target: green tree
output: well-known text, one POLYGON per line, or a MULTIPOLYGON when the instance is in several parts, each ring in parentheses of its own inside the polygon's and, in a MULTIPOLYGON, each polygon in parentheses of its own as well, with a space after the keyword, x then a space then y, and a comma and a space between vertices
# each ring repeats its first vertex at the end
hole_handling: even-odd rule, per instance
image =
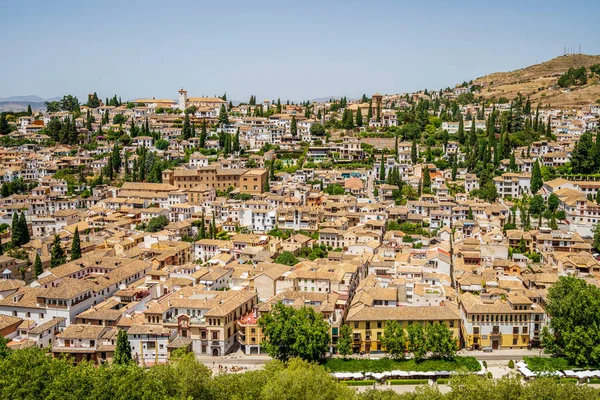
POLYGON ((469 206, 468 211, 467 219, 470 220, 474 220, 474 216, 471 206, 469 206))
POLYGON ((352 342, 353 344, 352 335, 352 330, 349 325, 343 324, 340 329, 340 334, 339 334, 336 346, 338 354, 346 358, 347 355, 351 354, 352 350, 352 342))
POLYGON ((361 109, 359 106, 356 113, 356 126, 358 127, 362 127, 363 125, 363 121, 361 109))
POLYGON ((573 173, 578 174, 589 174, 594 172, 596 161, 594 158, 594 144, 592 140, 592 132, 585 132, 579 136, 579 140, 575 144, 574 148, 572 152, 570 161, 571 163, 573 173))
POLYGON ((538 192, 541 188, 543 184, 543 180, 540 166, 538 161, 536 160, 532 170, 531 183, 531 193, 534 194, 538 192))
POLYGON ((600 364, 600 336, 597 328, 600 324, 600 289, 595 286, 577 278, 561 276, 555 284, 549 288, 546 310, 550 318, 549 326, 555 338, 556 348, 561 350, 571 362, 578 366, 595 366, 600 364))
POLYGON ((593 248, 599 251, 600 251, 600 222, 599 222, 594 226, 593 231, 593 248))
POLYGON ((549 197, 548 198, 548 209, 553 213, 555 213, 559 205, 559 200, 558 196, 554 193, 551 193, 549 197))
POLYGON ((545 202, 542 196, 540 195, 536 195, 531 198, 530 205, 530 212, 535 215, 539 216, 540 215, 544 212, 545 208, 545 202))
POLYGON ((182 137, 185 141, 186 140, 190 139, 191 135, 191 125, 190 118, 188 113, 186 113, 184 119, 182 130, 182 137))
POLYGON ((41 274, 44 272, 43 267, 40 256, 36 251, 36 255, 34 263, 34 273, 36 278, 41 274))
POLYGON ((385 164, 383 152, 382 152, 380 164, 379 179, 380 181, 384 181, 386 176, 385 164))
POLYGON ((460 144, 464 144, 465 138, 464 123, 463 118, 461 113, 461 116, 459 120, 459 125, 457 133, 457 140, 460 144))
POLYGON ((297 124, 296 117, 292 115, 292 119, 290 125, 290 133, 295 139, 298 133, 297 128, 297 124))
POLYGON ((325 136, 326 132, 325 127, 320 123, 313 123, 312 125, 311 123, 310 131, 311 135, 320 137, 325 136))
POLYGON ((426 329, 426 346, 429 352, 433 353, 433 357, 444 358, 452 358, 455 356, 457 348, 457 344, 452 335, 452 333, 444 323, 436 322, 428 325, 426 329))
POLYGON ((159 150, 167 150, 169 146, 169 141, 161 138, 154 143, 154 146, 159 150))
POLYGON ((169 222, 166 216, 162 215, 160 215, 160 216, 152 218, 148 223, 146 229, 147 232, 156 232, 160 231, 169 224, 169 222))
POLYGON ((271 311, 262 316, 258 322, 264 335, 265 339, 262 345, 266 352, 273 358, 286 361, 294 357, 298 357, 308 361, 318 361, 327 350, 330 342, 329 331, 329 326, 321 314, 316 312, 313 308, 307 307, 296 309, 290 306, 286 306, 281 303, 277 303, 272 307, 271 311))
POLYGON ((281 264, 292 266, 296 265, 299 261, 299 259, 295 257, 293 253, 288 251, 284 251, 276 258, 275 262, 281 264))
POLYGON ((411 160, 412 164, 415 165, 417 162, 418 157, 418 153, 416 140, 417 139, 413 140, 411 147, 411 154, 410 152, 411 160))
POLYGON ((222 104, 220 110, 219 114, 218 119, 219 124, 223 125, 225 124, 229 124, 228 114, 226 108, 224 104, 222 104))
POLYGON ((406 347, 406 337, 405 332, 403 328, 397 321, 391 320, 385 322, 383 337, 381 339, 381 343, 387 353, 393 357, 393 358, 397 358, 403 355, 406 347))
POLYGON ((21 211, 19 219, 20 232, 21 236, 20 245, 23 245, 29 243, 30 239, 29 229, 26 220, 25 216, 23 211, 21 211))
POLYGON ((127 333, 123 330, 120 329, 117 335, 117 340, 114 353, 113 363, 119 365, 124 365, 128 364, 132 362, 131 347, 128 338, 127 333))
POLYGON ((81 258, 81 248, 80 237, 78 229, 78 227, 76 227, 74 233, 71 249, 71 260, 76 260, 80 258, 81 258))
POLYGON ((54 268, 63 264, 66 262, 66 256, 64 250, 62 249, 59 235, 54 235, 53 243, 51 249, 51 255, 50 268, 54 268))
POLYGON ((416 359, 422 359, 427 351, 427 346, 425 334, 423 327, 420 323, 416 322, 409 325, 407 329, 408 339, 408 351, 412 353, 416 359))
POLYGON ((422 184, 422 188, 423 192, 428 193, 430 193, 431 189, 431 179, 429 169, 427 165, 425 165, 423 169, 422 184))
POLYGON ((0 112, 0 134, 3 135, 7 134, 11 132, 11 127, 10 127, 6 117, 5 113, 0 112))
POLYGON ((11 229, 11 241, 14 246, 20 246, 22 243, 22 239, 23 233, 21 232, 22 228, 22 224, 21 226, 19 219, 19 216, 17 212, 14 212, 13 215, 11 229))

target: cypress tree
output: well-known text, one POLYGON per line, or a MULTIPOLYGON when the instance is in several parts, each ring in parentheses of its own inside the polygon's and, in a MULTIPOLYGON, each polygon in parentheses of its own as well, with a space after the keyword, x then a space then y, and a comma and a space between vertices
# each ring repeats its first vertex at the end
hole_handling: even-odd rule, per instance
POLYGON ((21 244, 22 233, 21 232, 21 226, 19 222, 19 216, 17 212, 13 212, 13 216, 11 228, 11 241, 14 246, 20 246, 21 244))
POLYGON ((415 165, 417 161, 418 156, 417 152, 417 148, 416 139, 413 139, 413 141, 411 147, 411 161, 413 165, 415 165))
POLYGON ((200 227, 200 231, 199 236, 200 234, 200 239, 205 239, 206 237, 205 217, 204 211, 202 214, 202 218, 200 227))
POLYGON ((53 244, 51 250, 51 257, 50 268, 54 268, 63 264, 66 262, 66 256, 61 246, 59 235, 55 235, 53 240, 53 244))
POLYGON ((372 101, 370 101, 369 104, 368 112, 367 116, 368 122, 369 123, 373 116, 372 103, 372 101))
POLYGON ((512 172, 516 172, 517 170, 516 160, 515 159, 514 152, 511 152, 510 155, 509 166, 509 170, 512 172))
POLYGON ((464 123, 462 115, 462 113, 459 120, 459 125, 457 133, 457 140, 460 144, 464 144, 465 139, 464 128, 464 123))
POLYGON ((531 193, 533 194, 537 193, 539 189, 541 189, 543 182, 541 171, 541 169, 538 161, 536 159, 536 161, 533 167, 531 179, 531 193))
POLYGON ((358 107, 356 115, 356 126, 358 127, 362 127, 363 123, 361 108, 359 107, 358 107))
POLYGON ((21 211, 19 219, 20 231, 21 236, 20 245, 22 245, 27 244, 30 240, 30 236, 29 231, 24 213, 25 212, 21 211))
POLYGON ((119 330, 117 337, 117 341, 114 354, 113 360, 113 364, 124 365, 128 364, 132 362, 131 349, 127 334, 124 330, 119 330))
POLYGON ((233 151, 235 152, 239 152, 240 150, 240 131, 238 127, 233 144, 233 151))
POLYGON ((190 138, 191 134, 191 129, 190 118, 188 113, 186 113, 184 119, 184 121, 182 131, 182 137, 184 140, 188 140, 190 138))
POLYGON ((43 267, 40 256, 36 251, 36 255, 34 263, 34 274, 36 278, 42 273, 43 273, 43 267))
POLYGON ((224 125, 222 124, 227 124, 229 123, 228 116, 226 108, 224 104, 221 104, 220 112, 219 113, 218 120, 219 124, 224 125))
POLYGON ((295 138, 297 135, 297 122, 295 116, 292 116, 292 118, 290 126, 290 131, 291 135, 295 138))
POLYGON ((426 164, 423 170, 422 184, 422 188, 423 192, 428 193, 430 192, 431 186, 431 179, 429 169, 427 165, 426 164))
POLYGON ((474 220, 474 217, 473 212, 471 207, 469 205, 467 219, 470 220, 474 220))
POLYGON ((214 239, 216 238, 217 232, 215 217, 214 213, 214 211, 212 215, 211 232, 211 238, 214 239))
POLYGON ((272 159, 270 165, 270 175, 269 179, 272 180, 276 179, 275 178, 275 166, 274 168, 275 163, 275 159, 272 159))
POLYGON ((381 159, 379 175, 379 179, 380 181, 384 181, 386 176, 385 169, 384 156, 382 151, 381 159))
POLYGON ((33 114, 32 109, 30 104, 29 106, 28 104, 27 113, 30 116, 34 115, 33 114))
POLYGON ((81 250, 80 237, 78 229, 78 227, 76 227, 74 233, 71 249, 71 259, 72 261, 81 258, 81 250))
POLYGON ((206 120, 203 120, 202 124, 200 137, 199 142, 199 147, 201 148, 205 148, 206 141, 207 135, 207 127, 206 120))

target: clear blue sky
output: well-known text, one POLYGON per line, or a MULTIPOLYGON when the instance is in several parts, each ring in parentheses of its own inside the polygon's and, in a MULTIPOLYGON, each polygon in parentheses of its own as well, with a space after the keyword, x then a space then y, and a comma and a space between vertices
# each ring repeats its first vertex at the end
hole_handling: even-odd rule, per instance
POLYGON ((67 94, 77 95, 83 102, 87 93, 95 91, 103 98, 117 93, 123 100, 141 97, 176 98, 178 89, 183 86, 191 96, 228 94, 228 98, 246 101, 252 93, 260 100, 277 98, 299 100, 335 95, 359 96, 363 93, 396 93, 426 88, 437 89, 497 71, 511 70, 562 55, 564 44, 582 45, 582 53, 600 54, 600 1, 461 1, 311 1, 183 1, 126 0, 122 1, 48 1, 44 0, 2 1, 0 5, 3 15, 1 24, 0 97, 35 94, 45 98, 67 94))

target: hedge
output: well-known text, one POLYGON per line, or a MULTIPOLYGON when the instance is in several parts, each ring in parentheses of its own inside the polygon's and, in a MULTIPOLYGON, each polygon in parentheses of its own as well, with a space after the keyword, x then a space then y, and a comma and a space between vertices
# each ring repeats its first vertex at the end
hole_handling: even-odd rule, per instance
POLYGON ((427 384, 430 382, 426 379, 398 379, 396 380, 390 380, 390 385, 416 385, 427 384))
POLYGON ((336 358, 328 359, 324 364, 325 368, 332 372, 382 372, 395 370, 424 372, 429 371, 457 371, 476 372, 481 370, 481 365, 475 357, 456 357, 452 359, 427 359, 423 360, 405 359, 400 359, 396 360, 388 358, 384 358, 375 360, 363 359, 348 359, 336 358))
POLYGON ((447 385, 449 383, 450 379, 446 378, 440 378, 436 380, 436 383, 439 385, 447 385))
POLYGON ((371 386, 377 381, 373 380, 361 380, 357 381, 343 381, 341 382, 345 384, 348 386, 371 386))

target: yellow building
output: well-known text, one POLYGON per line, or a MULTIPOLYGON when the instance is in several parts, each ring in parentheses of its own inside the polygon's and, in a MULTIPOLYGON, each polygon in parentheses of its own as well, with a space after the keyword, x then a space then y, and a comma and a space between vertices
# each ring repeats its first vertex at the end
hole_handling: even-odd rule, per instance
POLYGON ((419 323, 425 327, 430 324, 438 322, 447 326, 452 333, 454 339, 458 342, 460 337, 460 315, 456 307, 452 305, 432 306, 381 307, 369 307, 362 304, 350 310, 345 322, 352 328, 353 334, 353 348, 355 352, 362 352, 369 353, 375 351, 385 351, 381 343, 384 332, 386 322, 391 321, 397 321, 406 330, 410 324, 419 323))
POLYGON ((533 302, 521 292, 511 292, 505 295, 494 295, 483 298, 470 293, 460 294, 460 310, 462 321, 461 326, 464 343, 466 347, 490 347, 494 349, 509 349, 526 347, 532 342, 538 341, 540 332, 547 320, 545 312, 541 305, 533 302))

